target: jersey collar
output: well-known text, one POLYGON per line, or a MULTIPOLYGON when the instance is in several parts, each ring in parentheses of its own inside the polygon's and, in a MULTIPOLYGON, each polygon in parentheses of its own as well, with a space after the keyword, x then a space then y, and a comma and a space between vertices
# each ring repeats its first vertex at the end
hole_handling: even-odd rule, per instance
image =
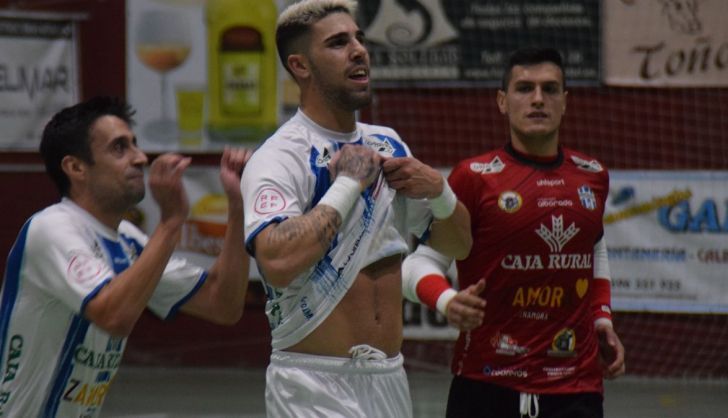
POLYGON ((299 108, 295 116, 298 120, 312 130, 316 132, 323 137, 332 139, 338 142, 351 143, 355 142, 361 138, 361 129, 358 122, 354 131, 346 133, 337 132, 320 126, 311 119, 299 108))
POLYGON ((509 141, 504 147, 505 152, 518 161, 523 164, 531 166, 537 169, 551 169, 558 168, 562 164, 564 156, 562 147, 559 144, 557 151, 557 155, 553 157, 540 157, 530 155, 517 151, 509 141))

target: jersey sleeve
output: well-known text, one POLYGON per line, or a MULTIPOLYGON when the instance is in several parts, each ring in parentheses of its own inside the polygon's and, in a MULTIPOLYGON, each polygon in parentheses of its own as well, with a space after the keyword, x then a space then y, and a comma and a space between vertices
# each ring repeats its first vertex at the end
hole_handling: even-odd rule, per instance
POLYGON ((423 242, 428 239, 429 229, 433 219, 429 202, 425 199, 412 199, 406 198, 405 202, 405 219, 407 232, 415 236, 419 242, 423 242))
POLYGON ((62 214, 47 214, 41 213, 31 219, 27 232, 22 271, 23 280, 58 299, 75 312, 82 313, 86 305, 112 278, 114 273, 106 261, 103 251, 94 244, 95 240, 91 233, 78 226, 68 217, 62 214))
POLYGON ((301 155, 295 155, 298 150, 290 149, 259 149, 248 162, 242 178, 241 185, 245 209, 245 239, 246 247, 250 254, 254 255, 254 249, 253 242, 258 233, 272 223, 278 223, 288 218, 301 215, 308 209, 310 192, 306 181, 307 177, 306 166, 301 155))
MULTIPOLYGON (((168 262, 160 280, 149 301, 146 305, 153 313, 161 318, 167 319, 173 316, 179 309, 205 282, 207 274, 202 267, 195 265, 180 257, 173 256, 168 262)), ((128 244, 134 246, 141 253, 149 238, 142 232, 128 222, 123 222, 120 226, 120 232, 128 244)))

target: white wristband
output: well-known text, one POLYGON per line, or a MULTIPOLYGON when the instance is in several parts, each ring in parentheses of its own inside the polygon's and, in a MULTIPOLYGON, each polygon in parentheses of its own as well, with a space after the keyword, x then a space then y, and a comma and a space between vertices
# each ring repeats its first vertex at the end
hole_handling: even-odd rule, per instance
POLYGON ((437 311, 441 313, 442 315, 447 316, 446 308, 449 302, 457 295, 457 291, 453 289, 446 289, 438 298, 436 304, 437 311))
POLYGON ((457 203, 457 198, 445 179, 442 193, 437 197, 430 200, 431 209, 434 217, 437 219, 446 219, 450 217, 455 210, 457 203))
POLYGON ((335 209, 340 215, 343 223, 349 212, 360 196, 361 188, 359 181, 352 178, 339 175, 318 203, 326 205, 335 209))

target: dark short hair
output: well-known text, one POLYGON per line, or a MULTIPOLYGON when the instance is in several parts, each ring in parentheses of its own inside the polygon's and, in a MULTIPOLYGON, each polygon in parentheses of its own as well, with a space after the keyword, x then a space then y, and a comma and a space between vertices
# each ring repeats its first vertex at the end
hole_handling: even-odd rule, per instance
POLYGON ((526 47, 517 50, 512 53, 509 58, 503 72, 501 89, 506 92, 510 81, 513 67, 518 66, 524 66, 540 64, 546 62, 554 64, 561 70, 562 76, 562 84, 564 89, 566 86, 562 57, 557 49, 546 47, 526 47))
POLYGON ((288 67, 287 60, 288 56, 300 51, 295 50, 301 46, 296 45, 299 41, 309 34, 311 26, 322 19, 333 13, 347 13, 353 17, 356 10, 356 2, 351 0, 302 0, 291 5, 284 10, 279 17, 276 28, 276 46, 279 57, 285 69, 292 75, 291 71, 288 67))
POLYGON ((94 163, 90 145, 90 129, 99 117, 108 115, 115 116, 132 126, 135 111, 122 98, 102 96, 94 98, 63 109, 54 115, 44 128, 39 150, 44 162, 47 173, 55 184, 62 196, 67 196, 70 188, 70 181, 61 166, 62 161, 65 156, 74 156, 90 164, 94 163))

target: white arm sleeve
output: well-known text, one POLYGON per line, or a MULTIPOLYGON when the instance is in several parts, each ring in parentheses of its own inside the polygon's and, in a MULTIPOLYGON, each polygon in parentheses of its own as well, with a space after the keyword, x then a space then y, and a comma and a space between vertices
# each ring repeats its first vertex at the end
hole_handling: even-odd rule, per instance
POLYGON ((416 291, 418 282, 425 276, 433 274, 445 276, 452 262, 451 258, 443 255, 431 248, 425 245, 419 245, 416 251, 406 257, 402 265, 402 279, 403 293, 404 297, 413 302, 421 303, 416 291))
POLYGON ((594 249, 594 277, 597 278, 608 279, 611 283, 611 278, 608 260, 608 254, 606 242, 604 236, 595 244, 594 249))

